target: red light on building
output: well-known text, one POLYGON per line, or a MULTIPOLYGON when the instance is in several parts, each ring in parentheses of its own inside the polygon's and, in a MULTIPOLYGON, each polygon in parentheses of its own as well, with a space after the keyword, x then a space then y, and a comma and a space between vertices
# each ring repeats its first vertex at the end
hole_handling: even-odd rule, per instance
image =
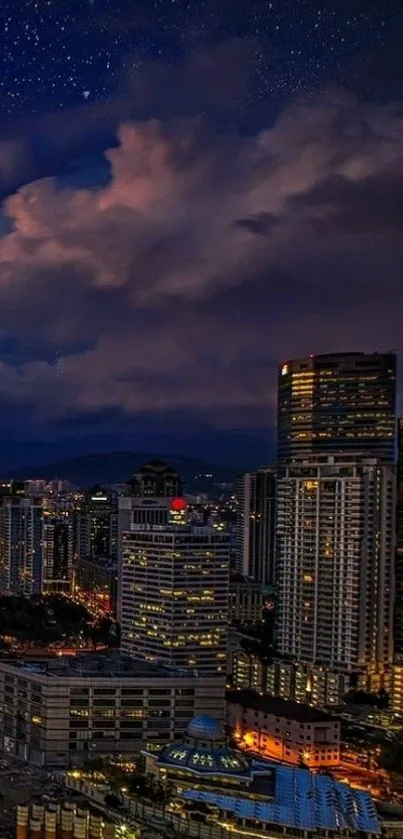
POLYGON ((174 498, 171 503, 171 507, 172 511, 177 512, 181 512, 185 510, 187 505, 186 504, 185 500, 182 498, 174 498))

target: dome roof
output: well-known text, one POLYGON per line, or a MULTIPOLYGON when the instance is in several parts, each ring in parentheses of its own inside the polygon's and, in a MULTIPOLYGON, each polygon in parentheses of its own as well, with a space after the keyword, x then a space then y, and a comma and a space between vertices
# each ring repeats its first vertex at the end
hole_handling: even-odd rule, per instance
POLYGON ((204 747, 192 746, 187 743, 166 745, 157 759, 157 763, 166 767, 176 767, 181 770, 186 769, 198 775, 237 775, 246 776, 250 774, 249 765, 242 754, 224 745, 215 747, 204 747))
POLYGON ((207 715, 198 715, 191 720, 188 726, 187 733, 190 738, 197 740, 218 741, 218 740, 223 741, 225 737, 222 725, 218 720, 211 716, 207 715))
POLYGON ((198 715, 191 720, 188 726, 185 742, 169 744, 163 748, 157 758, 153 757, 157 764, 164 767, 170 767, 189 771, 197 775, 217 775, 251 777, 250 765, 241 752, 228 747, 225 741, 225 736, 222 724, 216 719, 208 715, 198 715))

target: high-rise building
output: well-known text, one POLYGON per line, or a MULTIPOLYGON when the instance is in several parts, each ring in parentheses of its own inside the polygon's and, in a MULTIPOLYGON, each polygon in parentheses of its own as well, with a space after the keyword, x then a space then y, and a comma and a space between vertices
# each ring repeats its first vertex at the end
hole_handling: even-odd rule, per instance
POLYGON ((395 572, 395 626, 394 630, 395 646, 395 655, 397 660, 401 665, 403 662, 403 416, 398 419, 398 441, 397 476, 396 521, 396 549, 395 572))
POLYGON ((278 382, 278 462, 289 462, 301 455, 307 456, 325 453, 364 451, 373 456, 393 462, 395 453, 396 355, 392 352, 382 353, 341 353, 313 355, 284 362, 279 369, 278 382))
POLYGON ((68 592, 71 586, 72 578, 73 552, 73 529, 72 524, 67 517, 61 518, 46 516, 44 520, 43 563, 44 574, 43 587, 46 592, 68 592))
POLYGON ((108 558, 117 559, 117 499, 111 491, 99 486, 94 486, 87 493, 75 512, 74 537, 75 547, 74 551, 76 558, 89 559, 108 558))
POLYGON ((170 524, 181 523, 186 515, 186 505, 183 499, 183 487, 178 473, 168 464, 164 461, 156 459, 148 462, 135 473, 126 485, 126 492, 118 498, 118 524, 117 528, 118 554, 118 578, 117 611, 119 622, 121 618, 123 551, 123 533, 129 531, 134 527, 155 525, 162 526, 170 524))
POLYGON ((229 573, 229 543, 227 535, 208 527, 164 526, 140 526, 123 535, 122 603, 121 608, 121 647, 123 652, 174 667, 193 668, 199 671, 225 673, 228 623, 229 573))
POLYGON ((21 595, 29 597, 42 591, 43 587, 43 529, 44 525, 42 504, 31 499, 16 496, 5 496, 1 499, 0 508, 0 593, 8 595, 21 595))
POLYGON ((250 577, 265 585, 274 583, 274 561, 276 473, 275 469, 261 468, 254 472, 245 473, 238 478, 236 489, 238 507, 236 527, 236 553, 235 557, 236 571, 245 576, 250 577))
POLYGON ((300 662, 316 664, 336 673, 343 672, 365 678, 367 686, 373 689, 382 685, 393 659, 394 543, 395 466, 374 458, 344 454, 301 458, 282 467, 279 473, 277 489, 277 565, 278 611, 277 644, 280 653, 300 662))
POLYGON ((142 499, 172 498, 177 497, 182 495, 182 483, 178 474, 169 464, 162 460, 155 459, 148 462, 138 470, 128 482, 131 495, 142 499))

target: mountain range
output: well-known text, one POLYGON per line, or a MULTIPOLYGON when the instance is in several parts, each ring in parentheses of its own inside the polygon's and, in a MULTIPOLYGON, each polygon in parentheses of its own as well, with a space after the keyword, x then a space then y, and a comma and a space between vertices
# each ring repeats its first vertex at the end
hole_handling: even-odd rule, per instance
POLYGON ((199 459, 208 463, 224 464, 237 472, 246 471, 272 462, 275 449, 275 429, 255 429, 227 430, 207 428, 200 422, 193 429, 177 420, 165 424, 150 420, 145 429, 135 422, 126 433, 101 433, 97 432, 66 435, 62 435, 52 439, 50 434, 31 440, 13 438, 11 434, 0 433, 0 476, 15 470, 24 471, 33 467, 41 467, 59 461, 86 456, 92 453, 105 454, 124 451, 133 452, 152 452, 158 457, 174 457, 179 452, 182 457, 199 459))

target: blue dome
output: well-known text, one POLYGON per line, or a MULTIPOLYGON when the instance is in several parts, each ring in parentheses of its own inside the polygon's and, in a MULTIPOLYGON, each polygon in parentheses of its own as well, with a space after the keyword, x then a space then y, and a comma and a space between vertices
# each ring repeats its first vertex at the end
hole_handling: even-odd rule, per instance
POLYGON ((216 741, 219 740, 221 741, 225 739, 223 728, 220 722, 212 716, 206 715, 196 715, 190 722, 188 726, 187 733, 189 737, 198 740, 216 741))

